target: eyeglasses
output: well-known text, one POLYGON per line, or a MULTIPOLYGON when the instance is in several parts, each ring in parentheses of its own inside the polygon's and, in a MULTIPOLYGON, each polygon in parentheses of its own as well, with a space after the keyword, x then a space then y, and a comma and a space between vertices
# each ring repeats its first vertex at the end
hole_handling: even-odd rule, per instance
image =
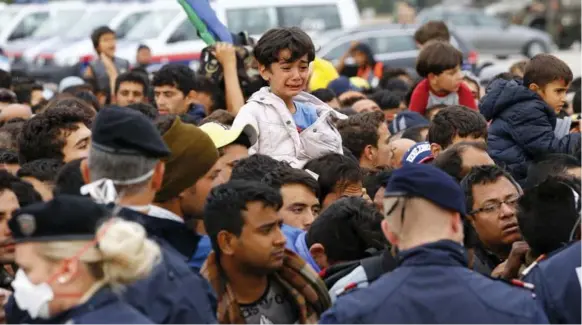
POLYGON ((501 201, 493 203, 489 203, 486 205, 478 209, 469 212, 470 215, 476 214, 481 212, 488 213, 494 213, 498 212, 502 205, 502 204, 506 204, 506 205, 511 207, 514 208, 516 207, 520 197, 519 195, 514 195, 503 201, 501 201))

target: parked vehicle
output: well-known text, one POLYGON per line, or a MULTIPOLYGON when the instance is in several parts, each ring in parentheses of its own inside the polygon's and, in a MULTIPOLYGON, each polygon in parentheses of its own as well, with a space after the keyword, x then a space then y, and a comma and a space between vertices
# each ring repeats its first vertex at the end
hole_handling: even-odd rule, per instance
POLYGON ((528 57, 532 57, 540 53, 548 53, 554 50, 556 47, 549 34, 539 30, 523 26, 515 25, 505 22, 498 18, 487 14, 482 10, 460 7, 434 7, 420 12, 417 18, 418 23, 424 23, 430 20, 443 20, 464 39, 472 44, 480 53, 501 56, 506 56, 518 54, 522 54, 528 57))
POLYGON ((50 15, 50 10, 48 5, 42 5, 33 4, 29 5, 10 5, 3 7, 0 11, 0 46, 4 46, 8 42, 25 38, 31 36, 35 31, 50 15))
MULTIPOLYGON (((414 34, 418 26, 410 25, 381 24, 362 27, 347 31, 333 31, 318 35, 314 40, 318 49, 317 55, 331 61, 336 64, 339 59, 350 47, 353 41, 367 43, 371 47, 377 61, 383 62, 385 66, 396 68, 406 68, 414 73, 416 64, 416 59, 418 55, 418 50, 414 38, 414 34)), ((471 47, 470 43, 466 42, 460 37, 456 31, 451 31, 452 35, 450 42, 463 53, 466 65, 463 69, 475 71, 478 63, 478 53, 471 47)))

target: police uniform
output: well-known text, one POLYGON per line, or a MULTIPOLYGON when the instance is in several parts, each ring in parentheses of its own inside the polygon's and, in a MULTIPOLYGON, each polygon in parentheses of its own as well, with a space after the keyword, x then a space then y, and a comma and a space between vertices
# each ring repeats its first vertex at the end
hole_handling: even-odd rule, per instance
POLYGON ((582 324, 581 309, 582 304, 581 299, 582 276, 581 257, 581 242, 579 241, 551 255, 549 258, 538 263, 525 275, 524 280, 535 285, 535 291, 539 299, 542 303, 551 323, 570 324, 582 324))
MULTIPOLYGON (((16 243, 33 242, 43 242, 77 240, 94 240, 98 228, 109 216, 107 209, 84 197, 62 195, 46 203, 36 203, 16 211, 9 223, 12 236, 16 243)), ((55 324, 59 323, 92 324, 98 323, 139 324, 152 323, 152 321, 112 292, 110 288, 106 286, 100 289, 85 302, 66 311, 47 319, 38 318, 33 322, 38 323, 55 324)), ((18 293, 18 288, 14 283, 15 289, 14 298, 18 293)), ((17 297, 10 306, 16 307, 14 301, 19 302, 17 297)))
MULTIPOLYGON (((382 276, 367 288, 348 291, 340 296, 332 308, 322 315, 321 323, 548 323, 547 318, 540 306, 536 303, 534 294, 529 290, 491 279, 468 269, 465 251, 461 244, 450 240, 441 240, 398 252, 399 266, 393 271, 382 276)), ((394 172, 386 188, 386 196, 402 196, 423 198, 445 209, 464 214, 465 210, 463 194, 458 184, 448 175, 434 166, 426 165, 407 165, 394 172)))

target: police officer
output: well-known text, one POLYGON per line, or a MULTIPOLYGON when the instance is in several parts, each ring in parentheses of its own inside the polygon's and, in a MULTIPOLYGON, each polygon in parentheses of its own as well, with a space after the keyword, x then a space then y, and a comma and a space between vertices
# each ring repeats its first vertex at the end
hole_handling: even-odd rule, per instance
POLYGON ((448 175, 434 166, 426 165, 407 165, 394 172, 387 186, 384 200, 385 220, 381 223, 384 233, 389 241, 398 248, 399 267, 375 281, 368 288, 352 290, 339 297, 337 303, 322 316, 321 323, 548 323, 547 317, 534 299, 533 293, 523 288, 517 288, 504 282, 493 280, 468 269, 464 250, 461 244, 463 240, 463 226, 461 218, 465 211, 464 197, 459 185, 448 175))
POLYGON ((581 257, 582 253, 580 240, 564 249, 557 252, 547 259, 536 264, 524 278, 524 280, 535 285, 535 291, 538 297, 541 301, 551 323, 558 324, 581 324, 582 305, 581 298, 582 276, 581 257))
POLYGON ((160 258, 160 249, 158 245, 146 237, 145 230, 139 224, 116 218, 110 218, 109 210, 87 198, 75 196, 60 196, 46 203, 36 203, 15 211, 9 225, 15 244, 15 260, 19 267, 12 285, 14 292, 13 296, 17 305, 35 319, 35 323, 58 324, 72 323, 79 324, 113 323, 128 324, 153 323, 148 318, 124 301, 111 290, 113 286, 130 284, 148 275, 160 258))

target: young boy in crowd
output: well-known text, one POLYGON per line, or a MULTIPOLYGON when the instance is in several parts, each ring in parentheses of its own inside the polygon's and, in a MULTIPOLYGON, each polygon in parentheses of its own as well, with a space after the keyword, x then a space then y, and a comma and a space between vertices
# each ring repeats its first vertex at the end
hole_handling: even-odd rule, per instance
POLYGON ((264 87, 252 95, 245 106, 241 108, 234 121, 233 128, 252 125, 258 133, 258 141, 249 152, 267 155, 279 160, 286 161, 296 168, 302 167, 308 160, 320 157, 329 153, 343 153, 341 136, 331 121, 335 118, 345 118, 316 97, 304 92, 309 76, 309 64, 315 59, 315 48, 309 36, 299 28, 277 28, 267 31, 259 41, 254 49, 254 56, 258 63, 261 77, 269 83, 269 87, 264 87))
POLYGON ((551 55, 545 54, 540 54, 531 59, 526 66, 523 81, 498 79, 493 81, 488 92, 482 99, 480 107, 481 112, 490 123, 488 139, 489 154, 498 163, 504 163, 511 174, 519 182, 523 182, 527 175, 527 169, 533 160, 548 153, 558 153, 573 154, 580 148, 581 138, 580 133, 572 133, 559 138, 555 133, 557 118, 555 112, 562 108, 565 102, 567 89, 573 78, 572 71, 563 61, 551 55))
POLYGON ((461 71, 461 67, 463 59, 462 53, 447 42, 439 41, 431 41, 423 47, 417 59, 416 69, 418 73, 423 79, 415 88, 412 94, 409 109, 424 115, 427 107, 433 106, 437 104, 456 105, 462 105, 477 110, 476 102, 470 90, 463 82, 463 75, 461 71))

